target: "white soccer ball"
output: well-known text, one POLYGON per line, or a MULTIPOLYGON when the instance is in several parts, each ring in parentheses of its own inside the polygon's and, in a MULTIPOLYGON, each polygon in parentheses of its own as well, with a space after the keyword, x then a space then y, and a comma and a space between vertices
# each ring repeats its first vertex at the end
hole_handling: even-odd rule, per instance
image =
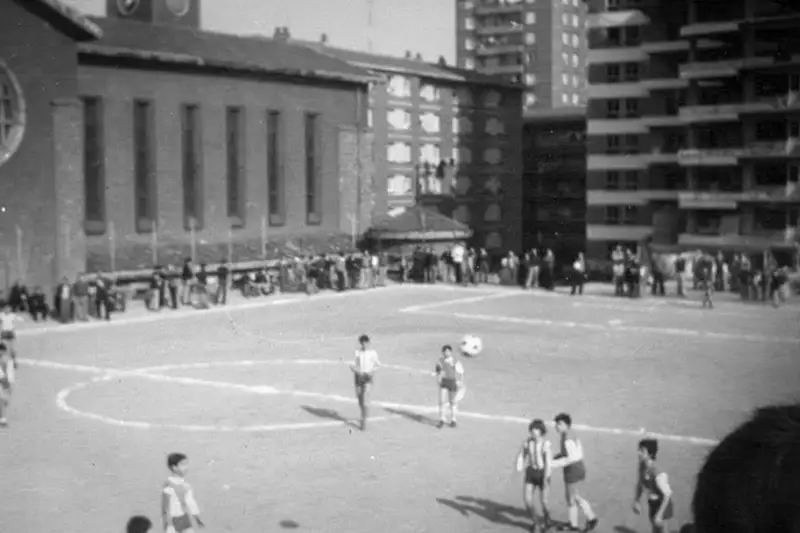
POLYGON ((463 355, 470 357, 474 357, 479 355, 482 351, 483 345, 481 338, 473 335, 466 335, 462 340, 460 345, 460 349, 463 355))

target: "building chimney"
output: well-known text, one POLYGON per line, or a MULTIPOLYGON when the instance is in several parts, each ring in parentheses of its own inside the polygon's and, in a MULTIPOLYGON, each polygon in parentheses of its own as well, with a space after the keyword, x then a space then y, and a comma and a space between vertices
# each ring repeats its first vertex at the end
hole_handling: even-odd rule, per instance
POLYGON ((273 39, 285 42, 290 39, 290 33, 288 27, 284 26, 282 27, 276 27, 274 32, 273 39))
POLYGON ((438 65, 443 67, 447 66, 447 62, 444 56, 439 56, 438 63, 438 65))
POLYGON ((328 37, 326 33, 322 33, 320 39, 320 43, 324 45, 328 43, 328 37))
POLYGON ((416 60, 422 61, 423 59, 422 55, 421 53, 417 53, 415 57, 416 60))
POLYGON ((407 50, 405 53, 405 58, 408 59, 412 59, 413 56, 411 52, 407 50))

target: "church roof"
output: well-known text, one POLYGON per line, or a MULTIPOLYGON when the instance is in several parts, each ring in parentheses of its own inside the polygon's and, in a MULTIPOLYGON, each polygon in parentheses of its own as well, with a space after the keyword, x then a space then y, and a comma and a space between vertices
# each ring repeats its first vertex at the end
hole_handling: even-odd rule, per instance
POLYGON ((94 22, 103 30, 103 37, 99 42, 81 45, 81 52, 91 56, 142 61, 253 73, 271 74, 295 78, 305 78, 363 84, 378 78, 366 70, 303 46, 264 37, 247 37, 172 26, 158 25, 135 21, 106 18, 95 18, 94 22))
POLYGON ((19 5, 48 21, 56 28, 73 38, 80 41, 93 40, 102 37, 102 31, 96 24, 77 10, 59 0, 15 0, 19 5))

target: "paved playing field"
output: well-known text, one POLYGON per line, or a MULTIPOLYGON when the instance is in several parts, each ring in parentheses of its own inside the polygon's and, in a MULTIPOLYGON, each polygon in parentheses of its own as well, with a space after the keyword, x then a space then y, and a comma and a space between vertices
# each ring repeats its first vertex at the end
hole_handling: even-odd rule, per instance
MULTIPOLYGON (((260 533, 285 529, 334 533, 523 531, 528 524, 521 505, 521 480, 511 467, 530 417, 550 418, 560 410, 572 413, 586 450, 589 475, 584 491, 601 518, 599 532, 648 531, 645 521, 629 514, 639 428, 662 434, 662 464, 672 478, 680 523, 687 519, 694 474, 710 444, 760 404, 796 399, 800 372, 800 312, 722 303, 712 312, 676 302, 632 301, 598 297, 574 298, 511 290, 400 287, 345 295, 330 295, 226 313, 216 310, 183 318, 23 335, 18 344, 23 360, 8 429, 0 433, 2 531, 34 533, 55 531, 89 533, 121 532, 129 515, 141 513, 157 519, 167 453, 178 450, 190 455, 193 483, 210 532, 260 533), (435 388, 430 374, 442 343, 456 343, 464 332, 482 335, 487 351, 466 364, 468 389, 458 429, 434 429, 435 388), (351 374, 338 357, 351 356, 358 333, 369 332, 386 366, 375 381, 373 423, 366 434, 351 430, 346 420, 356 417, 351 374)), ((555 478, 552 504, 557 518, 565 517, 561 479, 555 478)))

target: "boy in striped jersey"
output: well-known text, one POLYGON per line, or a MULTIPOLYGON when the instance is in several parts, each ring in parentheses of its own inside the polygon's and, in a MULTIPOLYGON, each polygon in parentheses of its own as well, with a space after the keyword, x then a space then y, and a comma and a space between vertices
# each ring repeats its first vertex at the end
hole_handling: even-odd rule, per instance
POLYGON ((370 348, 370 338, 365 334, 360 336, 358 340, 360 347, 355 353, 354 364, 350 366, 354 376, 355 391, 361 413, 361 430, 365 431, 368 414, 369 393, 374 382, 374 373, 380 367, 380 362, 376 351, 370 348))
POLYGON ((450 427, 456 427, 456 420, 459 389, 463 387, 464 370, 461 362, 455 359, 451 345, 446 345, 442 347, 442 355, 437 363, 435 371, 439 388, 439 410, 440 420, 436 428, 441 428, 446 424, 445 407, 449 405, 450 411, 450 427))
POLYGON ((548 529, 550 525, 549 511, 547 505, 550 483, 552 460, 552 452, 550 442, 545 437, 547 431, 544 422, 540 419, 534 419, 529 426, 529 437, 524 441, 516 461, 516 468, 518 472, 525 470, 525 477, 523 487, 523 500, 533 522, 531 532, 537 531, 541 525, 544 530, 548 529), (539 521, 534 504, 534 498, 537 488, 539 492, 543 521, 539 521))
POLYGON ((582 511, 587 520, 585 531, 591 531, 598 525, 598 519, 594 514, 589 502, 581 497, 577 489, 586 476, 586 471, 582 445, 580 441, 573 433, 571 429, 572 420, 569 414, 561 413, 554 418, 556 429, 561 435, 561 442, 560 453, 554 458, 552 468, 563 468, 570 529, 578 532, 578 508, 582 511))

